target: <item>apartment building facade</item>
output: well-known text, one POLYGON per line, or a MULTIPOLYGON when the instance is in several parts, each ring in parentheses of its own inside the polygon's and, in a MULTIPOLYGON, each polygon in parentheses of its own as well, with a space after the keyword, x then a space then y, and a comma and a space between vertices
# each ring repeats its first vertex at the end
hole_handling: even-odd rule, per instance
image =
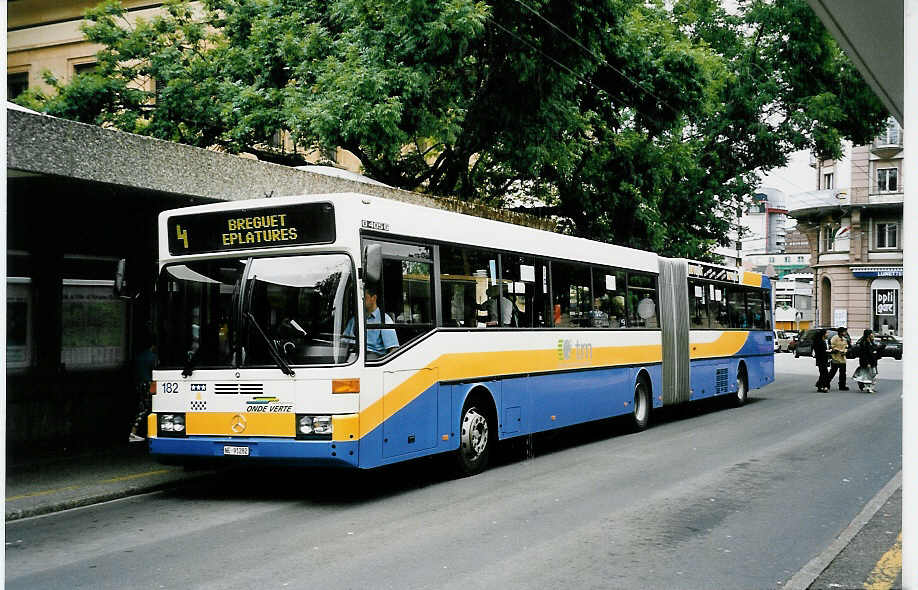
POLYGON ((901 231, 903 221, 904 183, 902 129, 891 117, 884 132, 869 145, 854 146, 851 151, 851 179, 847 187, 837 185, 837 178, 827 172, 832 162, 814 162, 817 190, 792 196, 789 214, 798 220, 798 228, 809 240, 811 264, 815 272, 816 322, 822 326, 846 325, 855 335, 867 327, 882 333, 900 334, 904 294, 902 281, 903 259, 901 231))

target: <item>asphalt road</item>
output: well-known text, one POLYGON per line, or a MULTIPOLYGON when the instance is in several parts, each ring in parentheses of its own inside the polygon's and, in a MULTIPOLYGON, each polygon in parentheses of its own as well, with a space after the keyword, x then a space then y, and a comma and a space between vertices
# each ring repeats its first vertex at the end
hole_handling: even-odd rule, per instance
POLYGON ((510 450, 491 470, 472 478, 450 479, 438 461, 421 461, 367 474, 304 470, 233 470, 196 485, 6 524, 6 588, 559 588, 778 588, 831 542, 901 468, 901 363, 882 360, 879 393, 839 392, 816 394, 813 360, 778 355, 776 383, 757 391, 745 408, 729 409, 712 404, 655 417, 655 425, 645 433, 627 434, 621 422, 612 421, 534 438, 528 450, 510 450))

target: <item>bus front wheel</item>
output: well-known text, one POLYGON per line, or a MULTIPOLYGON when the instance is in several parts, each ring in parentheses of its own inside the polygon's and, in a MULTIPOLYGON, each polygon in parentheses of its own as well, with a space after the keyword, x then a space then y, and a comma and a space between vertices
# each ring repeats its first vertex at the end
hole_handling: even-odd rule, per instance
POLYGON ((650 390, 645 381, 639 379, 635 385, 632 412, 632 425, 635 431, 640 431, 644 430, 649 426, 652 403, 650 390))
POLYGON ((460 425, 460 444, 457 454, 457 466, 461 475, 473 475, 482 471, 487 466, 492 445, 492 435, 486 410, 471 400, 463 410, 460 425))

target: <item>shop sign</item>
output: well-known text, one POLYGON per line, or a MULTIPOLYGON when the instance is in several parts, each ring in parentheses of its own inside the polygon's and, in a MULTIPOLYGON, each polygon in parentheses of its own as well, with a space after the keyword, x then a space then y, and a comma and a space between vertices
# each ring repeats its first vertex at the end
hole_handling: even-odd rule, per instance
POLYGON ((894 289, 878 289, 874 291, 875 303, 875 316, 896 316, 896 305, 897 291, 894 289))
POLYGON ((862 278, 891 277, 903 277, 903 267, 862 267, 860 268, 852 268, 852 273, 855 277, 862 278))

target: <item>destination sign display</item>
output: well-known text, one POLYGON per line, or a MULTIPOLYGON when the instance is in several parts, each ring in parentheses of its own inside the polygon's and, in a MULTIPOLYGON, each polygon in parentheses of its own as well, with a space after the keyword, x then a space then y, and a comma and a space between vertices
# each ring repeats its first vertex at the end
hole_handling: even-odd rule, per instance
POLYGON ((688 263, 688 276, 694 278, 700 278, 735 283, 739 283, 741 277, 738 271, 726 269, 699 263, 688 263))
POLYGON ((169 218, 167 225, 169 250, 172 255, 303 245, 335 242, 334 210, 330 203, 311 203, 308 204, 179 215, 169 218))

